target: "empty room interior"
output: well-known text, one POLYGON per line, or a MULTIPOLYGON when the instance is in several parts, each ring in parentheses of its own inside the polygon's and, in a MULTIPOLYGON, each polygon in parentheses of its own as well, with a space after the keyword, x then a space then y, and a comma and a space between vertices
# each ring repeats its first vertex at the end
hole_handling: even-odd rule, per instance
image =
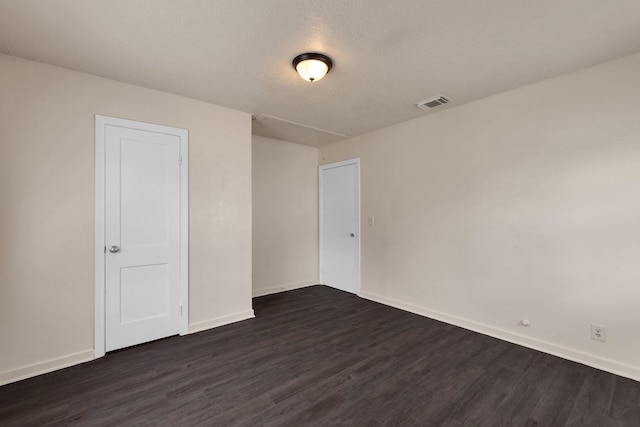
POLYGON ((0 424, 8 426, 72 425, 245 426, 253 425, 448 426, 639 426, 640 418, 640 4, 637 0, 483 1, 399 0, 308 1, 2 0, 0 8, 0 424))

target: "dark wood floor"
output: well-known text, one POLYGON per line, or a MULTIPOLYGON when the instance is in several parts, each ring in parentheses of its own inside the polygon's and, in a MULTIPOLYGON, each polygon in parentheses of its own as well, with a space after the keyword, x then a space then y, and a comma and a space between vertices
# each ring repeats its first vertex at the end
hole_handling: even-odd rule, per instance
POLYGON ((640 426, 640 383, 382 305, 326 287, 318 286, 259 298, 253 300, 257 318, 184 337, 174 337, 107 354, 103 359, 0 387, 0 426, 118 425, 181 426, 303 426, 321 425, 376 426, 640 426))

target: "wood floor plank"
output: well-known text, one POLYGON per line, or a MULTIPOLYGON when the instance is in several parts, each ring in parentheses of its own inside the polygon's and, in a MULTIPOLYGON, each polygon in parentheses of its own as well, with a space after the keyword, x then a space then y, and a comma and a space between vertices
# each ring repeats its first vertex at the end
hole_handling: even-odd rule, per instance
POLYGON ((567 421, 567 426, 598 426, 613 425, 613 419, 609 417, 609 411, 611 407, 612 400, 616 382, 616 377, 602 371, 593 372, 589 371, 585 376, 577 395, 575 403, 570 416, 567 421))
POLYGON ((0 387, 0 425, 5 426, 282 426, 436 426, 440 427, 483 426, 619 426, 640 426, 640 383, 450 325, 375 303, 328 287, 316 286, 253 299, 257 318, 186 336, 169 338, 109 353, 97 360, 0 387))
POLYGON ((615 420, 619 420, 626 425, 633 425, 640 426, 640 389, 637 382, 626 378, 617 377, 609 415, 615 420))
POLYGON ((339 411, 345 404, 344 398, 338 394, 333 394, 303 410, 292 415, 283 421, 282 425, 293 426, 328 425, 327 414, 333 414, 339 411))
POLYGON ((285 421, 289 419, 292 414, 299 413, 309 408, 311 405, 305 398, 299 395, 295 395, 283 401, 279 404, 260 412, 256 414, 252 414, 251 418, 239 424, 240 427, 268 427, 273 426, 275 427, 285 425, 285 421))

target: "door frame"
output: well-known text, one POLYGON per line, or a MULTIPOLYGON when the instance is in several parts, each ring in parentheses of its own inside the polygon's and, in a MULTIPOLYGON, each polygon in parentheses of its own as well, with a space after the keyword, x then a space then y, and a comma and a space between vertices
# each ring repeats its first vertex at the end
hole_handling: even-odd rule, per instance
POLYGON ((356 158, 347 160, 323 165, 319 166, 319 175, 318 179, 319 185, 319 282, 324 285, 324 265, 323 254, 324 234, 323 225, 324 221, 323 214, 323 172, 326 170, 349 165, 355 165, 356 169, 356 199, 357 204, 356 227, 357 270, 356 275, 356 295, 360 295, 361 287, 361 222, 360 171, 360 158, 356 158))
POLYGON ((105 300, 105 266, 106 262, 105 221, 105 194, 106 126, 122 127, 177 136, 180 140, 180 247, 180 299, 182 319, 180 329, 180 335, 188 334, 189 316, 188 293, 189 289, 188 276, 188 184, 188 130, 100 115, 95 115, 95 264, 94 333, 94 358, 105 356, 105 317, 106 313, 105 300))

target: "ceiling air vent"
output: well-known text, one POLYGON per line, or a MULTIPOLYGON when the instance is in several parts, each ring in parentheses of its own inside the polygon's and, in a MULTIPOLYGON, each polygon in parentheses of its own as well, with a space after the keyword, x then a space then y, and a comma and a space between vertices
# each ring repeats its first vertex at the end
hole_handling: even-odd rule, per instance
POLYGON ((442 95, 436 96, 428 99, 417 102, 416 105, 419 108, 425 110, 429 110, 439 106, 450 102, 450 99, 442 95))

